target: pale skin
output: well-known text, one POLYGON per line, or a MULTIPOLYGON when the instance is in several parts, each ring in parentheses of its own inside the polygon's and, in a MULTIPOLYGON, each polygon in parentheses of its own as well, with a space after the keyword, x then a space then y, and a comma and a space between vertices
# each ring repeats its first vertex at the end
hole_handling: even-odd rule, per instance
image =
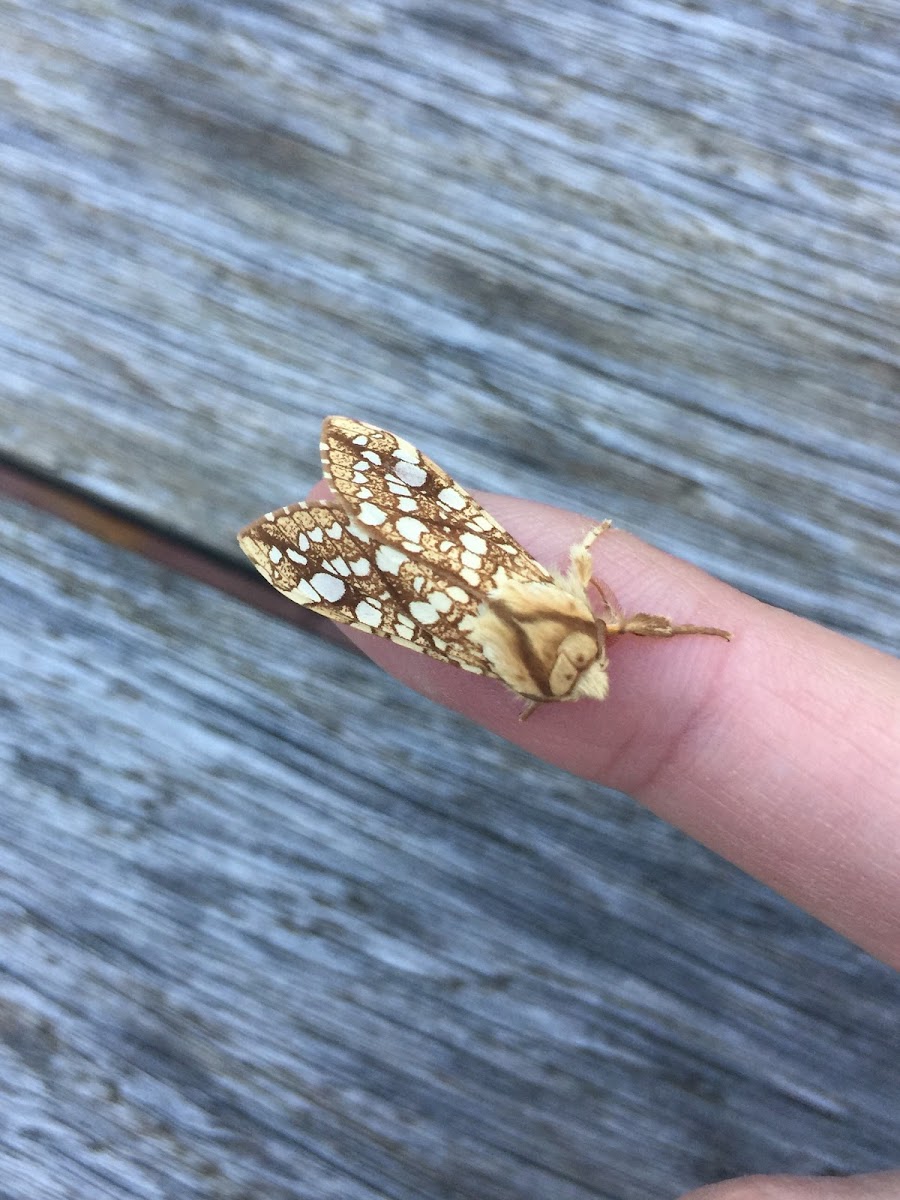
MULTIPOLYGON (((624 634, 609 641, 609 699, 543 704, 527 722, 519 721, 523 703, 497 681, 474 676, 374 637, 348 630, 346 635, 380 665, 408 685, 567 770, 630 795, 893 967, 900 967, 900 662, 860 643, 754 599, 619 530, 611 528, 588 550, 602 594, 597 596, 596 614, 647 612, 732 631, 733 638, 679 636, 663 640, 624 634)), ((747 1177, 691 1192, 690 1200, 900 1200, 899 1171, 851 1178, 747 1177)), ((562 567, 593 524, 582 516, 512 498, 477 494, 479 500, 541 563, 562 567)), ((329 494, 320 484, 314 498, 329 494)))

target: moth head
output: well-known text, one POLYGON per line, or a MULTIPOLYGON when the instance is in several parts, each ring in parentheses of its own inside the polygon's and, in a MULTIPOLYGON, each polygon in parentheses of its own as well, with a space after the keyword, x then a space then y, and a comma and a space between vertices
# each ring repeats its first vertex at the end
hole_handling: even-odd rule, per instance
POLYGON ((559 644, 555 662, 550 672, 548 682, 555 698, 572 700, 585 697, 604 700, 608 692, 607 661, 601 625, 595 631, 579 630, 567 634, 559 644))

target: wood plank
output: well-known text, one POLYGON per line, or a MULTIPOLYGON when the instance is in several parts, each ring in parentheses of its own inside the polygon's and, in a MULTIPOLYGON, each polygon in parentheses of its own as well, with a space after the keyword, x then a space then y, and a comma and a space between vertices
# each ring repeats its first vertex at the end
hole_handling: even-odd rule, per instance
POLYGON ((345 410, 404 431, 466 481, 606 515, 763 597, 888 647, 896 646, 900 475, 896 398, 900 185, 896 140, 898 19, 880 4, 732 4, 712 14, 664 0, 608 4, 494 0, 451 6, 347 0, 101 5, 0 0, 4 42, 2 285, 0 289, 0 450, 215 549, 235 554, 232 531, 264 509, 299 497, 317 474, 314 449, 321 416, 345 410))
MULTIPOLYGON (((0 452, 210 553, 237 559, 233 530, 269 506, 298 498, 315 477, 319 419, 345 410, 403 431, 467 482, 607 515, 761 596, 893 649, 897 643, 900 438, 896 421, 899 205, 897 15, 876 4, 736 3, 710 13, 664 0, 427 4, 361 0, 1 3, 0 452)), ((28 509, 4 503, 0 525, 0 781, 8 815, 0 835, 4 919, 2 1077, 10 1101, 0 1140, 0 1188, 13 1196, 143 1196, 649 1198, 743 1171, 853 1171, 896 1165, 895 976, 621 797, 568 778, 399 689, 364 662, 28 509)))
POLYGON ((745 1171, 855 1171, 887 1166, 895 1153, 900 1087, 894 1065, 900 981, 891 972, 631 803, 546 766, 380 677, 370 663, 36 510, 7 501, 0 504, 0 779, 5 815, 0 831, 3 931, 1 1075, 7 1099, 0 1139, 0 1181, 8 1196, 267 1197, 536 1200, 669 1197, 693 1185, 745 1171))

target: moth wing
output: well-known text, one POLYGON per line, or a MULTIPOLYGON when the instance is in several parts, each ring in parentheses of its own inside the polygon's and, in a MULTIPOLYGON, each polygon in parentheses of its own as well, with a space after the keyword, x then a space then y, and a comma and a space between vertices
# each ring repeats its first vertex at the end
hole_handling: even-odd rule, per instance
POLYGON ((350 418, 330 417, 324 422, 321 445, 323 472, 341 502, 373 539, 401 548, 421 564, 428 563, 446 579, 453 576, 483 596, 509 580, 551 582, 553 577, 448 474, 406 440, 371 425, 350 418))
POLYGON ((449 584, 446 575, 434 572, 429 564, 394 546, 373 541, 348 513, 335 504, 295 503, 267 514, 243 529, 237 538, 243 551, 266 580, 291 600, 336 621, 372 633, 475 673, 496 676, 480 648, 465 635, 473 623, 479 601, 463 589, 449 584))

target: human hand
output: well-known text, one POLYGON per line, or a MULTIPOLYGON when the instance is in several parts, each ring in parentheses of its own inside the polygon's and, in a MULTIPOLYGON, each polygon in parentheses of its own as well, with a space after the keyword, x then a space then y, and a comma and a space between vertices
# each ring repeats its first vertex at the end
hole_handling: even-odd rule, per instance
MULTIPOLYGON (((610 642, 610 696, 602 705, 589 700, 544 705, 526 722, 519 721, 523 703, 499 682, 473 675, 365 633, 345 632, 366 654, 403 682, 553 763, 583 777, 622 790, 896 968, 900 962, 900 664, 889 656, 752 598, 615 528, 606 533, 593 549, 597 577, 609 584, 626 611, 645 610, 731 629, 733 642, 699 636, 660 641, 623 636, 610 642)), ((583 516, 511 498, 479 495, 479 500, 535 557, 547 564, 562 563, 589 523, 583 516)))
MULTIPOLYGON (((589 700, 543 705, 526 723, 519 720, 523 702, 497 681, 474 676, 371 635, 345 630, 359 648, 400 680, 545 759, 586 778, 622 790, 891 965, 900 963, 900 662, 803 619, 761 603, 621 531, 611 529, 593 548, 595 571, 627 611, 643 610, 732 630, 732 643, 704 637, 683 637, 661 642, 623 636, 610 643, 610 696, 602 705, 589 700)), ((692 1192, 690 1200, 875 1200, 900 1198, 900 1172, 845 1179, 747 1178, 692 1192)), ((591 522, 572 513, 506 497, 478 495, 478 499, 541 563, 562 565, 591 522)))

